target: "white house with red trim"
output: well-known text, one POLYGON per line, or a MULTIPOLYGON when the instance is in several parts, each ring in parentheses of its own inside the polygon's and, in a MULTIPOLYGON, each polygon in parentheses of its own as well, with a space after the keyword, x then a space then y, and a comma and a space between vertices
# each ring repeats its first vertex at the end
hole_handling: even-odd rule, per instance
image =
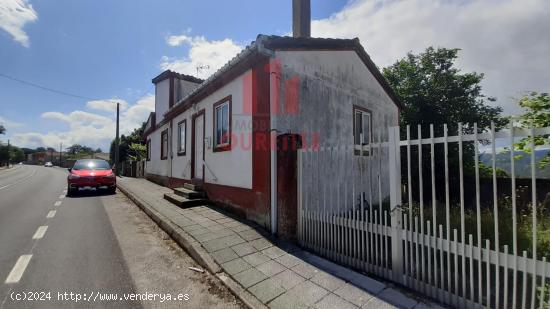
POLYGON ((288 133, 301 136, 303 148, 340 144, 368 144, 376 134, 387 134, 386 127, 398 125, 400 103, 383 77, 357 39, 329 39, 309 37, 309 11, 301 11, 295 7, 295 37, 260 36, 232 60, 206 80, 166 71, 152 80, 156 87, 155 110, 148 119, 144 136, 147 143, 148 157, 146 164, 146 178, 167 186, 178 187, 185 183, 201 184, 209 200, 231 209, 273 231, 277 228, 277 201, 285 194, 293 194, 277 188, 278 177, 276 140, 288 133))

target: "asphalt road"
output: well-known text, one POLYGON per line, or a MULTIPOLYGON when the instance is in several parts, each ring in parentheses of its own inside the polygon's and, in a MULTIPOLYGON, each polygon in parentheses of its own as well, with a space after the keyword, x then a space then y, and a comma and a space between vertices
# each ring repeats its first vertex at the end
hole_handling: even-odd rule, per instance
POLYGON ((160 308, 239 307, 243 306, 215 278, 206 273, 197 273, 188 269, 189 265, 197 267, 193 260, 178 247, 135 206, 119 193, 114 195, 98 192, 82 193, 74 197, 65 197, 67 171, 59 168, 47 168, 39 166, 19 166, 10 170, 0 171, 0 308, 160 308), (114 297, 118 300, 103 300, 114 297))

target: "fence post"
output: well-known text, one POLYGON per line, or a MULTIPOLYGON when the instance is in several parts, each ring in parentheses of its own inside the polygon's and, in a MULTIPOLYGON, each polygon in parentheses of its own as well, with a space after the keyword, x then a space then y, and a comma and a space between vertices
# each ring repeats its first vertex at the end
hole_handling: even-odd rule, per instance
POLYGON ((404 283, 403 274, 403 261, 402 232, 401 195, 401 190, 400 143, 399 127, 390 127, 388 132, 389 134, 389 164, 390 196, 391 224, 392 275, 395 282, 404 283))

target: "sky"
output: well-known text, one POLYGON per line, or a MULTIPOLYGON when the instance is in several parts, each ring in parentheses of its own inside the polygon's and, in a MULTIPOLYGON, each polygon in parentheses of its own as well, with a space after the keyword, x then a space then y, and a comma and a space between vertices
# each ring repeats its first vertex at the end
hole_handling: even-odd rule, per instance
MULTIPOLYGON (((2 143, 9 138, 13 144, 23 147, 57 147, 78 143, 105 150, 114 136, 115 102, 121 103, 121 130, 124 135, 142 123, 154 108, 154 87, 150 80, 167 68, 206 79, 260 34, 286 35, 291 32, 291 0, 237 0, 233 1, 149 0, 0 0, 0 121, 7 129, 7 134, 0 136, 2 143), (13 78, 68 94, 64 95, 17 82, 13 78)), ((358 38, 377 65, 383 67, 390 65, 411 51, 417 53, 429 46, 462 48, 458 65, 461 70, 485 73, 484 94, 498 98, 494 104, 503 107, 506 114, 521 113, 514 100, 527 91, 550 91, 550 41, 547 33, 550 28, 550 0, 312 0, 312 36, 319 37, 358 38)))

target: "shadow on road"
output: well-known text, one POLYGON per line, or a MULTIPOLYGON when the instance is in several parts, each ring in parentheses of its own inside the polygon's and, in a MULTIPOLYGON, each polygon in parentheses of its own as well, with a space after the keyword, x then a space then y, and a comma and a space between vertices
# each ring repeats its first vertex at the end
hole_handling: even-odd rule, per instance
POLYGON ((78 191, 66 196, 68 198, 83 198, 87 197, 104 196, 115 195, 116 193, 117 192, 113 193, 111 192, 106 189, 82 189, 78 191))

